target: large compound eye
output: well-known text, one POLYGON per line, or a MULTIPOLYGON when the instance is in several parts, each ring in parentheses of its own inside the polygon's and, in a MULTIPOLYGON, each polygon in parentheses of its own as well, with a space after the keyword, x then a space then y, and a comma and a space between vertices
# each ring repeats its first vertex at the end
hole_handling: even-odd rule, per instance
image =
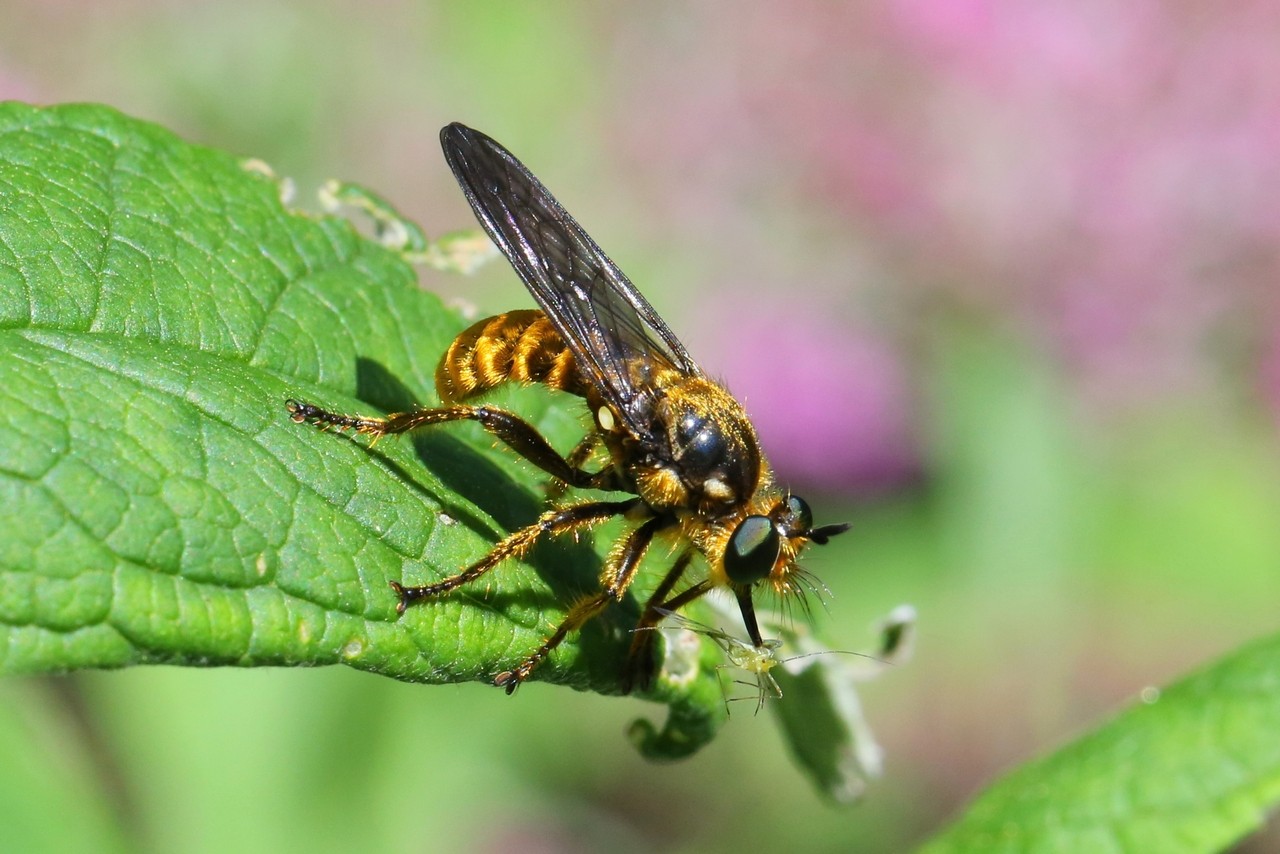
POLYGON ((813 526, 813 518, 811 509, 807 502, 797 496, 792 495, 787 498, 787 507, 789 518, 785 526, 788 535, 807 534, 813 526))
POLYGON ((779 532, 773 521, 768 516, 752 515, 745 518, 738 526, 731 537, 723 559, 726 574, 733 583, 741 585, 751 584, 768 576, 771 572, 780 552, 781 540, 779 532))

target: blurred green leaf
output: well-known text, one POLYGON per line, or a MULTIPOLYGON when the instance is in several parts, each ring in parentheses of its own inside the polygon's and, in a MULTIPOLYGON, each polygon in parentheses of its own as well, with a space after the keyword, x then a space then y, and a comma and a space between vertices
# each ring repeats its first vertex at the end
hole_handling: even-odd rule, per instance
POLYGON ((1254 644, 1161 692, 1149 692, 1142 704, 1053 755, 1017 769, 980 796, 957 823, 923 849, 927 854, 979 851, 987 852, 1076 851, 1208 852, 1222 850, 1261 825, 1265 815, 1280 799, 1280 640, 1279 636, 1254 644))
POLYGON ((6 850, 31 852, 52 851, 131 851, 120 817, 120 803, 112 803, 98 786, 93 756, 84 746, 72 714, 47 691, 32 683, 14 680, 0 686, 0 821, 6 850))
MULTIPOLYGON (((538 513, 537 478, 494 452, 481 432, 463 429, 367 447, 290 422, 283 404, 291 396, 349 412, 404 408, 432 401, 435 360, 463 322, 418 285, 404 260, 339 219, 287 210, 274 179, 224 153, 185 144, 167 131, 98 106, 34 107, 0 104, 0 537, 0 673, 17 674, 154 663, 251 666, 343 664, 413 682, 487 681, 531 651, 579 593, 593 588, 599 561, 592 550, 552 544, 492 574, 494 579, 397 617, 389 579, 419 584, 451 574, 538 513)), ((557 650, 534 678, 602 693, 615 693, 636 607, 630 599, 557 650)), ((668 729, 649 732, 641 747, 650 755, 684 755, 709 740, 724 716, 711 674, 682 686, 662 681, 648 697, 673 706, 668 729)), ((555 442, 570 446, 582 429, 576 418, 534 396, 535 421, 555 442)))

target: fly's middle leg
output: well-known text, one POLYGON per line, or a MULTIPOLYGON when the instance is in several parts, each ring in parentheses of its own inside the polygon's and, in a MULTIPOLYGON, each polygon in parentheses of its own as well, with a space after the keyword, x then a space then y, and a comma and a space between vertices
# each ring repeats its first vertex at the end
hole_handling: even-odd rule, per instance
POLYGON ((623 501, 593 502, 547 511, 533 524, 514 532, 495 545, 487 555, 455 575, 431 584, 419 586, 407 586, 395 581, 388 582, 400 598, 397 610, 402 614, 410 606, 422 600, 440 596, 479 578, 508 558, 522 556, 540 537, 557 535, 586 528, 612 517, 624 514, 638 504, 638 498, 623 501))

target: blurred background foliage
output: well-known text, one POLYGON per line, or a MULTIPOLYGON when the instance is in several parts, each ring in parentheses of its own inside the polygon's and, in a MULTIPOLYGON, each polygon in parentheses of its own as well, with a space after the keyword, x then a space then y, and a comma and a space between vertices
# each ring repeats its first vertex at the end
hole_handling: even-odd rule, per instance
MULTIPOLYGON (((789 763, 768 715, 737 714, 710 749, 677 766, 646 765, 621 735, 643 704, 530 685, 512 700, 481 684, 427 689, 337 669, 313 672, 147 669, 0 684, 0 836, 26 846, 202 851, 310 849, 534 851, 903 850, 935 830, 991 777, 1088 727, 1150 687, 1276 627, 1280 587, 1280 289, 1280 10, 1274 3, 1018 2, 1003 0, 853 4, 392 2, 0 2, 0 96, 42 102, 97 100, 167 125, 188 139, 263 159, 298 181, 303 199, 334 175, 376 189, 435 234, 473 224, 438 150, 438 127, 458 119, 494 135, 526 161, 640 286, 704 365, 748 403, 781 478, 811 499, 824 522, 851 518, 855 529, 807 562, 834 593, 818 629, 836 648, 866 646, 872 622, 902 601, 921 613, 916 660, 867 689, 863 702, 887 753, 886 775, 856 809, 824 806, 789 763)), ((529 304, 513 273, 499 262, 471 280, 423 271, 423 285, 492 312, 529 304)), ((1241 850, 1280 845, 1276 827, 1241 850)))

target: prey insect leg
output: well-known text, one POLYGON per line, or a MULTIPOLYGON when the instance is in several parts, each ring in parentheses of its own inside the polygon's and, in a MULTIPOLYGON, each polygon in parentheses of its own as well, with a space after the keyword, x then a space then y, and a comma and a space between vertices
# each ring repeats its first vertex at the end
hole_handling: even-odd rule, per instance
POLYGON ((542 536, 560 534, 588 527, 611 517, 624 514, 638 504, 639 498, 630 500, 593 502, 547 511, 533 524, 514 532, 495 545, 487 555, 457 574, 428 585, 408 587, 394 581, 388 582, 400 598, 397 610, 402 614, 411 605, 420 600, 445 594, 480 577, 508 558, 522 555, 542 536))
POLYGON ((543 643, 515 669, 501 673, 495 679, 495 685, 502 687, 510 694, 527 678, 543 659, 571 633, 596 616, 612 601, 620 600, 632 582, 642 558, 657 532, 670 522, 666 518, 654 517, 632 531, 620 548, 612 552, 601 574, 602 591, 581 600, 572 607, 563 621, 543 643))
POLYGON ((456 405, 391 414, 384 418, 353 416, 331 412, 306 403, 291 399, 285 402, 293 422, 309 423, 322 429, 350 430, 373 437, 374 443, 383 436, 405 433, 425 426, 453 421, 470 420, 478 422, 490 433, 522 457, 557 479, 572 487, 606 489, 614 488, 612 468, 596 473, 587 472, 580 467, 583 461, 567 459, 558 452, 529 424, 513 414, 492 406, 456 405))

